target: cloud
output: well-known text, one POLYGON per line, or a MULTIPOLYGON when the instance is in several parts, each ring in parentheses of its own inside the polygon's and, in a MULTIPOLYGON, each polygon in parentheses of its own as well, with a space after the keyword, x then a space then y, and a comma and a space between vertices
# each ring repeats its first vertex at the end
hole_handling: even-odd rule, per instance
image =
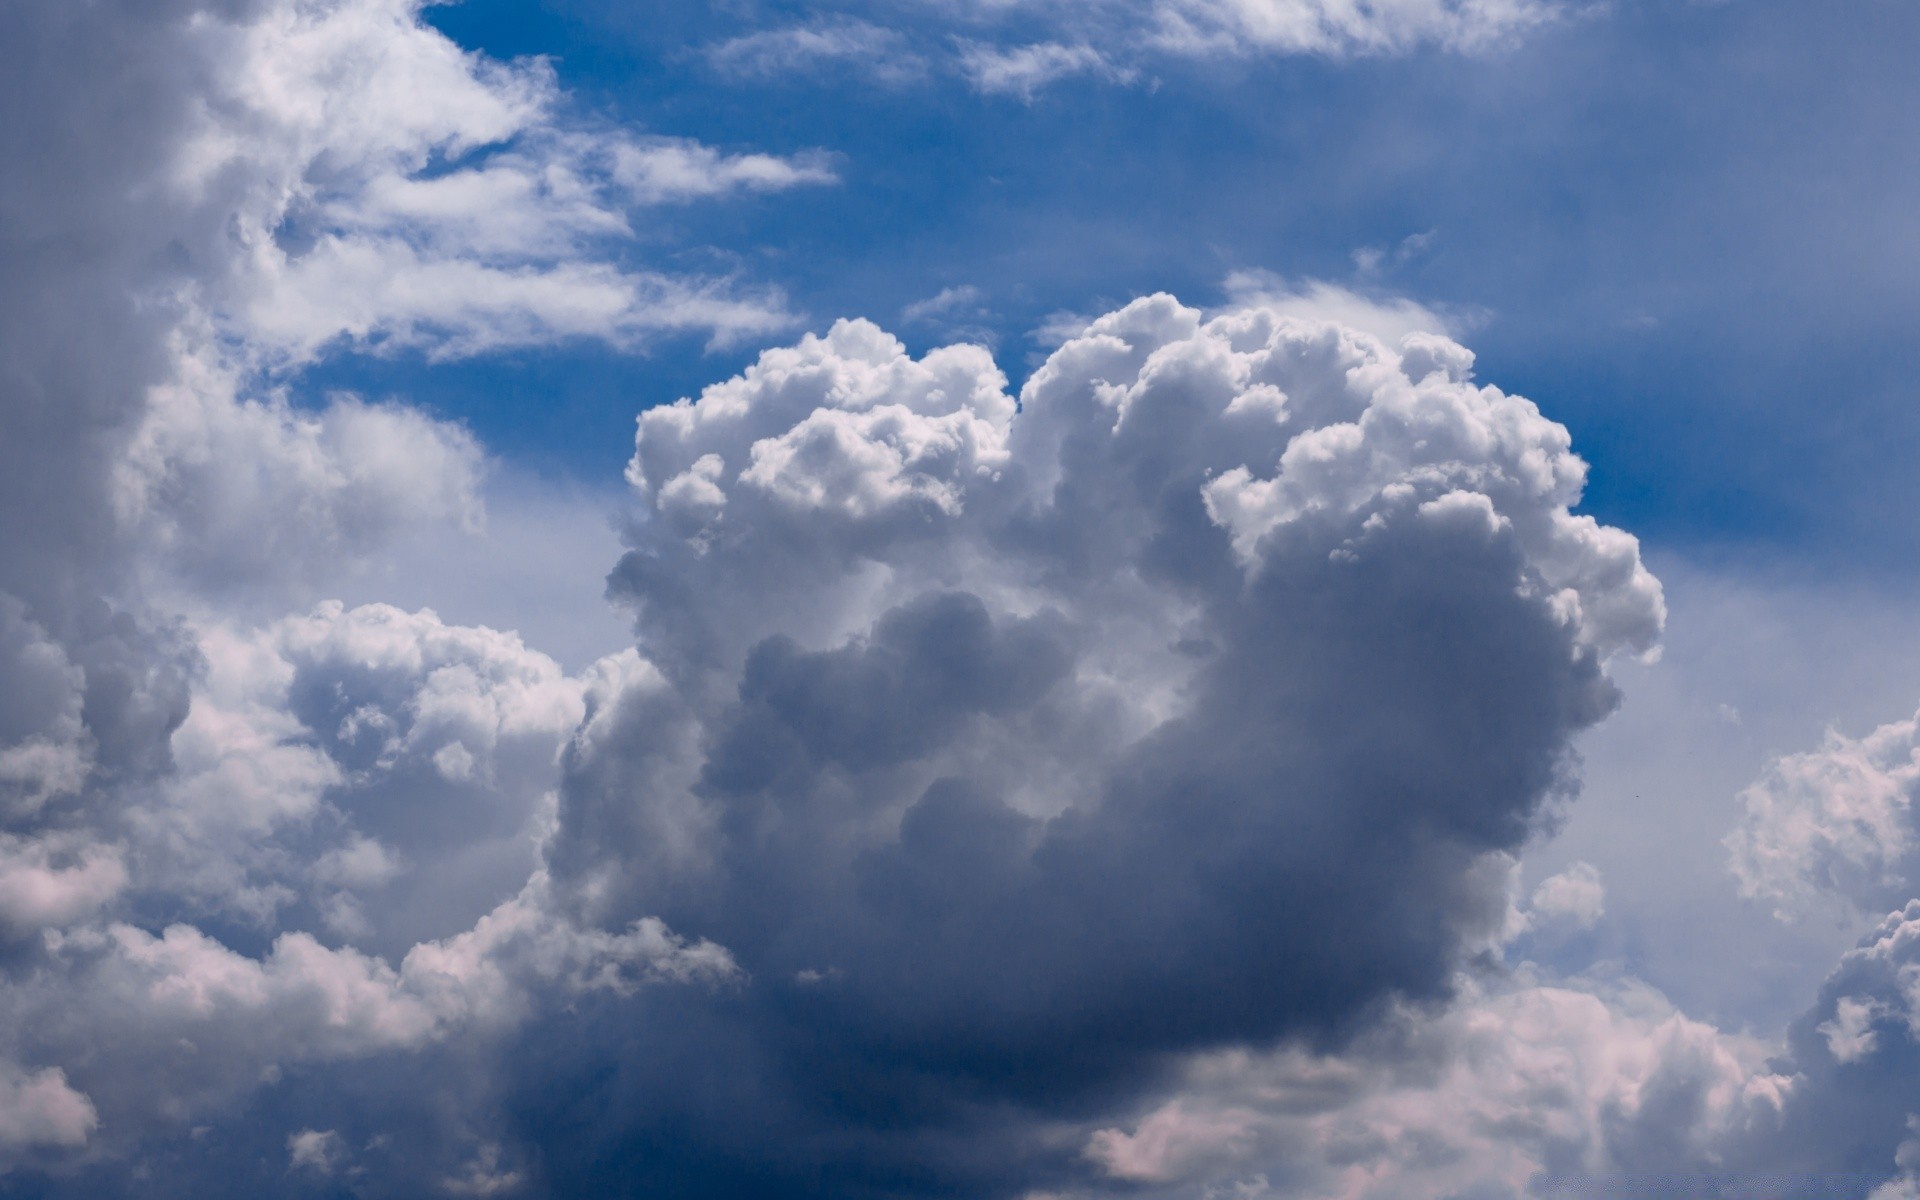
MULTIPOLYGON (((463 51, 426 23, 411 0, 164 2, 8 10, 0 19, 0 98, 36 120, 0 133, 0 527, 0 948, 9 968, 0 1000, 0 1169, 143 1170, 122 1157, 296 1068, 430 1052, 477 1028, 503 1038, 528 1012, 657 983, 725 983, 734 973, 724 951, 647 919, 586 927, 553 901, 538 865, 560 753, 592 696, 638 668, 629 652, 571 676, 512 636, 391 608, 326 605, 284 620, 254 616, 361 574, 397 539, 480 528, 485 454, 466 430, 399 403, 340 395, 306 406, 285 386, 293 373, 340 348, 452 356, 584 336, 632 349, 673 330, 724 338, 788 321, 777 295, 744 283, 664 274, 636 261, 634 232, 651 209, 832 182, 824 158, 730 151, 579 118, 542 61, 499 62, 463 51)), ((274 1141, 340 1124, 268 1129, 274 1141)))
POLYGON ((617 146, 613 154, 613 179, 640 203, 665 203, 712 197, 739 191, 776 191, 802 185, 835 183, 838 179, 819 154, 793 160, 765 154, 726 155, 690 139, 656 139, 617 146))
POLYGON ((0 834, 0 927, 14 935, 67 925, 96 912, 120 893, 129 879, 121 853, 114 847, 58 837, 26 839, 0 834))
POLYGON ((8 1150, 39 1146, 72 1147, 82 1145, 98 1125, 98 1115, 89 1099, 69 1086, 64 1072, 58 1068, 48 1068, 29 1074, 10 1064, 0 1064, 0 1146, 8 1150))
POLYGON ((561 750, 593 698, 640 670, 631 651, 572 676, 507 633, 445 625, 431 613, 329 604, 261 629, 203 628, 196 635, 200 671, 186 718, 171 727, 169 770, 77 827, 0 836, 0 914, 12 953, 27 955, 33 970, 0 990, 0 1021, 22 1061, 56 1064, 8 1084, 49 1115, 11 1135, 0 1095, 0 1146, 86 1143, 100 1125, 120 1153, 191 1115, 215 1113, 282 1069, 425 1051, 452 1041, 494 1039, 567 998, 602 993, 624 997, 652 984, 726 984, 739 974, 725 949, 677 936, 656 918, 582 926, 553 895, 538 862, 561 750))
POLYGON ((894 0, 892 26, 827 11, 799 24, 755 30, 709 46, 703 54, 718 74, 747 81, 853 73, 892 86, 946 76, 960 78, 981 95, 1009 95, 1029 103, 1048 86, 1068 78, 1084 76, 1130 85, 1156 69, 1185 63, 1305 55, 1338 59, 1407 54, 1427 48, 1480 54, 1516 45, 1531 31, 1574 12, 1564 0, 1395 0, 1391 3, 1358 4, 1343 0, 1074 0, 1070 3, 1040 3, 1035 0, 960 0, 948 3, 894 0))
POLYGON ((372 404, 342 393, 318 411, 297 409, 280 393, 250 398, 237 371, 212 359, 203 348, 180 356, 174 380, 152 389, 148 413, 115 468, 112 484, 121 525, 144 544, 155 589, 179 588, 192 598, 257 588, 311 587, 319 577, 362 569, 403 530, 435 526, 444 533, 476 529, 484 518, 479 493, 486 464, 480 447, 463 428, 396 403, 372 404))
POLYGON ((588 693, 628 670, 629 652, 573 676, 510 633, 444 624, 429 610, 410 614, 383 604, 347 609, 336 601, 257 630, 209 627, 198 638, 206 670, 189 716, 172 737, 175 775, 125 816, 139 884, 228 916, 262 922, 317 919, 334 932, 399 955, 417 942, 463 929, 523 886, 530 873, 560 750, 584 715, 588 693))
POLYGON ((291 1135, 286 1139, 290 1168, 308 1170, 324 1176, 333 1174, 338 1164, 347 1155, 347 1150, 338 1133, 331 1130, 322 1131, 307 1129, 291 1135))
POLYGON ((1398 3, 1359 5, 1333 0, 1157 0, 1141 7, 1152 24, 1154 42, 1176 53, 1201 55, 1273 53, 1309 53, 1331 55, 1404 53, 1426 43, 1469 52, 1501 44, 1565 12, 1564 6, 1545 0, 1402 0, 1398 3))
POLYGON ((46 970, 5 997, 7 1017, 40 1054, 67 1061, 126 1149, 130 1137, 196 1114, 215 1113, 282 1069, 379 1055, 416 1053, 454 1037, 482 1038, 507 1033, 535 1010, 599 991, 624 996, 650 984, 725 984, 736 971, 723 949, 678 938, 656 921, 641 921, 620 932, 576 929, 548 909, 539 878, 462 934, 414 946, 398 967, 349 947, 329 947, 308 932, 283 932, 258 959, 238 953, 194 927, 176 923, 156 934, 119 922, 51 938, 46 970))
POLYGON ((1913 891, 1916 882, 1914 797, 1920 786, 1920 718, 1886 724, 1857 740, 1830 729, 1820 750, 1776 757, 1763 776, 1740 794, 1745 819, 1726 841, 1742 894, 1770 901, 1782 917, 1806 912, 1825 896, 1835 898, 1868 913, 1899 903, 1913 891))
POLYGON ((744 34, 713 45, 704 52, 709 63, 719 74, 746 79, 769 79, 792 75, 817 74, 825 70, 852 71, 886 84, 902 84, 922 78, 931 69, 926 59, 912 48, 910 40, 899 31, 856 19, 841 18, 744 34))
MULTIPOLYGON (((1015 398, 986 348, 948 345, 916 358, 877 325, 851 321, 764 353, 737 377, 641 417, 615 594, 637 644, 572 672, 510 632, 391 605, 310 601, 402 540, 480 527, 488 461, 469 432, 392 401, 298 404, 280 384, 337 351, 453 357, 592 337, 628 349, 677 330, 723 340, 783 327, 785 305, 749 283, 668 275, 636 257, 652 209, 832 183, 828 158, 724 149, 576 117, 547 65, 463 53, 400 0, 161 2, 7 12, 0 88, 47 131, 0 129, 0 387, 0 661, 0 1166, 32 1192, 258 1194, 339 1184, 371 1194, 930 1194, 1623 1195, 1612 1181, 1685 1178, 1699 1195, 1836 1172, 1885 1196, 1913 1191, 1914 911, 1901 909, 1846 958, 1779 1048, 1693 1020, 1630 977, 1561 977, 1502 956, 1605 917, 1600 869, 1577 862, 1522 895, 1517 858, 1573 797, 1576 741, 1617 705, 1609 665, 1648 659, 1665 605, 1632 537, 1576 512, 1586 472, 1561 425, 1476 376, 1460 316, 1323 285, 1244 275, 1214 313, 1158 296, 1056 327, 1058 346, 1015 398)), ((1025 96, 1071 72, 1124 76, 1170 55, 1349 54, 1492 45, 1548 11, 1528 5, 1201 4, 1080 6, 1014 36, 1019 4, 973 6, 944 48, 981 89, 1025 96)), ((1782 764, 1754 792, 1748 860, 1758 888, 1902 877, 1901 726, 1782 764)), ((820 65, 877 47, 905 71, 926 49, 853 21, 716 47, 715 68, 753 76, 783 52, 820 65)), ((982 297, 955 287, 902 317, 951 324, 982 297)))
POLYGON ((1344 1054, 1222 1052, 1192 1060, 1177 1091, 1126 1126, 1097 1129, 1086 1141, 1086 1158, 1132 1194, 1414 1200, 1418 1197, 1561 1195, 1569 1183, 1623 1176, 1645 1178, 1706 1161, 1715 1147, 1747 1131, 1775 1129, 1792 1080, 1765 1072, 1763 1043, 1722 1033, 1678 1012, 1658 993, 1629 981, 1547 981, 1521 976, 1506 982, 1468 985, 1459 1002, 1443 1014, 1401 1013, 1344 1054))
POLYGON ((746 190, 765 191, 834 180, 818 157, 790 160, 763 154, 730 155, 685 139, 644 137, 568 123, 550 67, 538 59, 506 64, 469 55, 419 20, 417 0, 340 0, 317 6, 271 5, 243 20, 202 22, 226 52, 174 171, 173 191, 190 202, 234 210, 211 249, 229 264, 225 285, 197 299, 266 355, 303 361, 339 337, 364 345, 433 345, 453 355, 580 336, 629 343, 652 332, 708 328, 723 336, 774 328, 786 319, 771 296, 729 296, 722 284, 675 279, 615 263, 610 246, 628 233, 630 208, 746 190))
MULTIPOLYGON (((643 412, 630 476, 642 505, 614 580, 655 671, 593 715, 571 749, 550 857, 555 880, 609 920, 647 912, 727 946, 754 981, 739 1015, 711 1030, 715 1070, 775 1072, 766 1123, 797 1126, 793 1144, 741 1145, 638 1068, 604 1099, 606 1122, 694 1124, 669 1164, 593 1158, 585 1145, 549 1146, 556 1189, 588 1187, 594 1171, 698 1173, 710 1190, 831 1153, 834 1187, 855 1188, 913 1151, 852 1113, 836 1119, 862 1151, 829 1152, 820 1071, 879 1112, 913 1098, 921 1137, 976 1137, 1001 1147, 940 1177, 993 1191, 984 1161, 1043 1154, 1032 1128, 977 1129, 979 1104, 1046 1116, 1132 1098, 1167 1055, 1296 1037, 1349 1037, 1359 1014, 1398 995, 1436 1000, 1507 919, 1506 858, 1568 783, 1567 739, 1612 708, 1603 660, 1648 649, 1661 624, 1661 595, 1625 536, 1570 513, 1584 475, 1563 431, 1525 401, 1472 382, 1468 352, 1431 333, 1391 343, 1339 324, 1252 305, 1211 317, 1155 296, 1094 321, 1032 376, 1017 406, 985 351, 957 345, 915 359, 873 325, 844 321, 677 405, 643 412)), ((568 1089, 564 1067, 547 1062, 532 1090, 568 1089)), ((644 1063, 657 1043, 638 1029, 626 1054, 644 1063)))
POLYGON ((1755 1193, 1771 1197, 1804 1194, 1813 1179, 1855 1195, 1896 1196, 1911 1194, 1916 1176, 1908 1114, 1920 1110, 1920 1096, 1913 1084, 1920 1021, 1916 1021, 1916 978, 1920 978, 1920 902, 1911 902, 1882 919, 1839 963, 1820 989, 1816 1002, 1793 1023, 1787 1037, 1789 1060, 1796 1077, 1777 1133, 1735 1145, 1730 1153, 1759 1179, 1774 1173, 1779 1182, 1755 1193))
POLYGON ((1605 913, 1605 889, 1599 870, 1588 863, 1578 862, 1543 881, 1532 895, 1531 909, 1538 919, 1566 922, 1578 927, 1589 927, 1596 923, 1605 913))
POLYGON ((901 313, 902 322, 919 323, 945 320, 956 315, 969 316, 978 314, 986 293, 974 285, 960 285, 944 288, 933 296, 909 305, 901 313))
POLYGON ((1123 83, 1133 80, 1135 71, 1115 66, 1100 51, 1088 45, 1046 42, 999 48, 974 42, 963 45, 960 55, 960 68, 976 91, 986 95, 1010 95, 1030 103, 1038 91, 1062 79, 1079 75, 1092 75, 1123 83))

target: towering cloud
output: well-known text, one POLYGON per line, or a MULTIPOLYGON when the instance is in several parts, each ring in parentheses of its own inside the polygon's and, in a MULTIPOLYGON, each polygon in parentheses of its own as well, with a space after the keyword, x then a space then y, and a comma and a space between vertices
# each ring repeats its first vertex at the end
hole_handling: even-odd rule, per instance
POLYGON ((873 325, 846 321, 679 405, 643 413, 630 476, 643 503, 612 587, 632 608, 651 673, 594 718, 571 748, 551 860, 556 880, 602 921, 650 914, 727 946, 754 982, 706 1038, 705 1070, 753 1093, 794 1139, 743 1139, 694 1116, 709 1097, 672 1088, 686 1032, 642 1021, 628 1032, 634 1063, 592 1100, 627 1120, 693 1129, 647 1162, 620 1139, 571 1146, 551 1159, 560 1190, 583 1188, 595 1169, 643 1179, 703 1171, 720 1191, 772 1171, 785 1189, 876 1187, 964 1127, 1017 1125, 1018 1146, 943 1168, 985 1187, 988 1166, 1046 1154, 1046 1123, 1113 1103, 1150 1084, 1174 1053, 1287 1038, 1343 1039, 1388 999, 1442 1000, 1463 960, 1495 941, 1508 917, 1505 860, 1572 784, 1568 740, 1613 706, 1604 656, 1648 649, 1661 624, 1661 598, 1630 537, 1571 514, 1584 473, 1562 430, 1525 401, 1471 381, 1471 355, 1443 337, 1413 334, 1396 347, 1340 325, 1253 306, 1209 318, 1161 295, 1100 318, 1054 353, 1014 402, 984 351, 956 346, 915 359, 873 325))

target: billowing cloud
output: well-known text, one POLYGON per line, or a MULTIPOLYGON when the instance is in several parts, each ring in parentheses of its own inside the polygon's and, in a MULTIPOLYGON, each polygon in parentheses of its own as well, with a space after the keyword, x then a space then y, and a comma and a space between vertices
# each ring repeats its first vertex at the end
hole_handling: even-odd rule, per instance
POLYGON ((1127 1125, 1095 1130, 1085 1156, 1108 1176, 1113 1194, 1183 1195, 1216 1194, 1320 1200, 1416 1200, 1421 1197, 1562 1195, 1590 1180, 1667 1178, 1674 1192, 1729 1139, 1778 1128, 1780 1107, 1793 1082, 1764 1069, 1764 1043, 1725 1034, 1679 1013, 1657 993, 1631 982, 1569 981, 1556 984, 1522 977, 1505 984, 1471 985, 1454 1007, 1434 1018, 1409 1014, 1387 1022, 1345 1054, 1221 1052, 1190 1062, 1178 1093, 1127 1125))
POLYGON ((1920 790, 1920 718, 1886 724, 1859 739, 1831 730, 1820 749, 1776 758, 1762 777, 1741 794, 1745 821, 1727 838, 1734 871, 1744 894, 1769 901, 1783 916, 1804 912, 1824 898, 1837 898, 1870 914, 1902 903, 1920 884, 1914 801, 1920 790))
POLYGON ((558 754, 596 693, 615 688, 636 668, 629 652, 574 678, 506 633, 442 625, 432 614, 330 605, 259 631, 207 630, 198 638, 205 673, 172 742, 174 769, 146 799, 96 818, 91 845, 72 834, 10 840, 0 855, 0 911, 11 934, 39 933, 35 970, 0 993, 9 1041, 32 1063, 56 1062, 71 1074, 32 1076, 41 1092, 71 1086, 126 1151, 134 1139, 227 1104, 285 1068, 423 1051, 455 1040, 498 1039, 532 1016, 581 994, 629 995, 647 984, 729 985, 739 971, 723 947, 678 936, 657 919, 584 927, 554 900, 536 851, 550 818, 558 754), (201 926, 262 947, 245 953, 201 926))
POLYGON ((260 622, 259 609, 351 575, 399 535, 477 527, 485 454, 466 430, 398 403, 344 395, 307 407, 284 386, 299 368, 339 350, 455 355, 583 337, 631 348, 678 329, 724 339, 789 321, 778 295, 746 283, 664 274, 636 261, 634 233, 649 208, 830 182, 824 158, 723 150, 577 118, 544 62, 499 62, 466 52, 425 23, 412 0, 171 1, 8 8, 0 20, 0 105, 32 116, 0 131, 0 690, 0 1169, 143 1171, 119 1156, 298 1067, 425 1052, 473 1029, 505 1031, 534 1010, 656 983, 720 986, 735 974, 725 951, 647 920, 586 928, 550 900, 535 848, 551 815, 557 757, 594 691, 633 668, 628 654, 574 678, 512 636, 391 609, 323 606, 305 618, 260 622))
MULTIPOLYGON (((754 980, 745 1012, 710 1033, 770 1082, 770 1121, 803 1123, 801 1145, 684 1139, 666 1171, 697 1171, 722 1191, 739 1171, 793 1172, 824 1153, 844 1188, 902 1164, 911 1144, 1022 1110, 1035 1122, 995 1154, 1046 1156, 1035 1132, 1052 1116, 1135 1093, 1170 1054, 1295 1037, 1341 1039, 1374 1003, 1446 997, 1458 966, 1508 923, 1507 858, 1570 785, 1568 739, 1615 703, 1603 659, 1650 648, 1663 613, 1630 537, 1573 514, 1585 468, 1533 404, 1471 381, 1471 354, 1436 334, 1399 342, 1254 305, 1208 317, 1163 295, 1100 318, 1057 350, 1015 401, 984 351, 958 345, 915 359, 875 326, 845 321, 678 405, 644 412, 630 474, 642 505, 612 587, 632 608, 652 672, 594 716, 570 752, 550 868, 605 920, 652 914, 727 946, 754 980), (831 1151, 826 1087, 864 1097, 841 1121, 865 1154, 831 1151), (887 1139, 876 1120, 911 1098, 918 1134, 887 1139)), ((638 1066, 605 1103, 633 1118, 686 1122, 669 1087, 638 1066)), ((949 1167, 986 1188, 985 1160, 949 1167)), ((597 1168, 579 1145, 554 1158, 597 1168)))

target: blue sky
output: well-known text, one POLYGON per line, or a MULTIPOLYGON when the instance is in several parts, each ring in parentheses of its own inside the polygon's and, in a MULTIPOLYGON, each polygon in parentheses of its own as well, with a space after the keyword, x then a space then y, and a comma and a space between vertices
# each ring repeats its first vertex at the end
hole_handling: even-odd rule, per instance
POLYGON ((1918 8, 1895 0, 732 0, 676 5, 589 0, 95 0, 0 7, 0 1136, 0 1194, 30 1196, 562 1196, 1249 1200, 1913 1200, 1920 1195, 1920 532, 1918 8))
MULTIPOLYGON (((989 330, 1017 383, 1038 350, 1028 337, 1047 317, 1162 289, 1214 303, 1229 272, 1253 268, 1417 298, 1469 328, 1486 376, 1549 404, 1595 466, 1589 510, 1688 552, 1818 560, 1818 571, 1894 570, 1913 533, 1890 515, 1913 507, 1912 477, 1898 450, 1917 435, 1907 389, 1920 353, 1903 333, 1920 310, 1907 211, 1920 171, 1906 114, 1920 108, 1909 61, 1911 10, 1878 0, 1837 13, 1790 4, 1613 4, 1532 34, 1520 45, 1473 57, 1428 48, 1407 57, 1152 61, 1132 85, 1070 77, 1029 98, 975 95, 958 77, 879 82, 844 69, 742 79, 715 69, 701 51, 752 31, 819 18, 802 8, 470 3, 428 12, 460 42, 501 56, 552 55, 583 111, 723 146, 836 154, 843 186, 674 215, 657 235, 670 254, 780 285, 810 326, 855 313, 884 321, 952 286, 981 290, 965 324, 989 330), (1381 251, 1376 269, 1360 271, 1356 252, 1381 251)), ((407 384, 552 471, 598 476, 619 461, 630 408, 689 394, 750 358, 753 346, 709 355, 691 338, 635 358, 559 351, 407 384), (543 403, 502 403, 497 386, 474 386, 482 372, 543 403), (584 420, 607 439, 575 437, 584 420)), ((910 9, 886 15, 936 45, 954 32, 910 9)), ((901 326, 909 345, 933 345, 946 329, 901 326)))

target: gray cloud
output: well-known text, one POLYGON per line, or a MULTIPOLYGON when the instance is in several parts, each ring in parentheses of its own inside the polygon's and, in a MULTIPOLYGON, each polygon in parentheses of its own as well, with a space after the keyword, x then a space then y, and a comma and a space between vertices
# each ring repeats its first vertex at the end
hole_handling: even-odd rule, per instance
MULTIPOLYGON (((944 1169, 991 1191, 995 1155, 1073 1161, 1043 1147, 1046 1122, 1134 1094, 1175 1054, 1244 1042, 1346 1037, 1370 1007, 1396 996, 1436 1001, 1507 919, 1507 887, 1487 865, 1520 845, 1570 784, 1568 739, 1612 708, 1602 657, 1648 647, 1661 622, 1661 597, 1626 536, 1569 514, 1583 474, 1561 431, 1527 402, 1469 382, 1469 354, 1435 335, 1410 334, 1398 349, 1357 331, 1253 306, 1208 318, 1159 296, 1100 319, 1056 351, 1014 404, 984 351, 956 346, 915 361, 877 328, 853 322, 779 352, 694 401, 644 413, 631 474, 643 505, 612 587, 634 609, 643 652, 660 670, 592 719, 571 750, 551 863, 602 920, 649 912, 727 946, 754 979, 736 1016, 700 1020, 717 1074, 761 1078, 770 1120, 799 1122, 794 1139, 744 1147, 676 1103, 645 1021, 627 1034, 632 1062, 604 1098, 621 1129, 690 1121, 696 1128, 658 1168, 724 1191, 769 1170, 781 1187, 872 1188, 914 1154, 986 1126, 1013 1140, 944 1169)), ((555 1147, 553 1187, 583 1188, 595 1167, 645 1181, 652 1169, 609 1130, 607 1144, 555 1147)))
POLYGON ((388 609, 328 609, 261 628, 231 612, 354 574, 399 534, 477 525, 483 453, 464 430, 405 407, 344 397, 307 412, 281 393, 284 374, 341 345, 445 355, 588 336, 627 346, 681 328, 724 337, 788 320, 774 297, 626 263, 631 219, 646 205, 830 181, 822 162, 741 153, 574 123, 546 66, 473 57, 424 24, 411 0, 235 2, 11 7, 0 20, 0 369, 0 1011, 0 1171, 43 1169, 83 1190, 116 1189, 145 1170, 143 1138, 193 1137, 193 1120, 296 1071, 377 1053, 425 1051, 473 1028, 498 1029, 570 996, 730 978, 726 952, 648 921, 583 930, 551 906, 533 855, 560 745, 617 659, 574 678, 509 636, 388 609))

